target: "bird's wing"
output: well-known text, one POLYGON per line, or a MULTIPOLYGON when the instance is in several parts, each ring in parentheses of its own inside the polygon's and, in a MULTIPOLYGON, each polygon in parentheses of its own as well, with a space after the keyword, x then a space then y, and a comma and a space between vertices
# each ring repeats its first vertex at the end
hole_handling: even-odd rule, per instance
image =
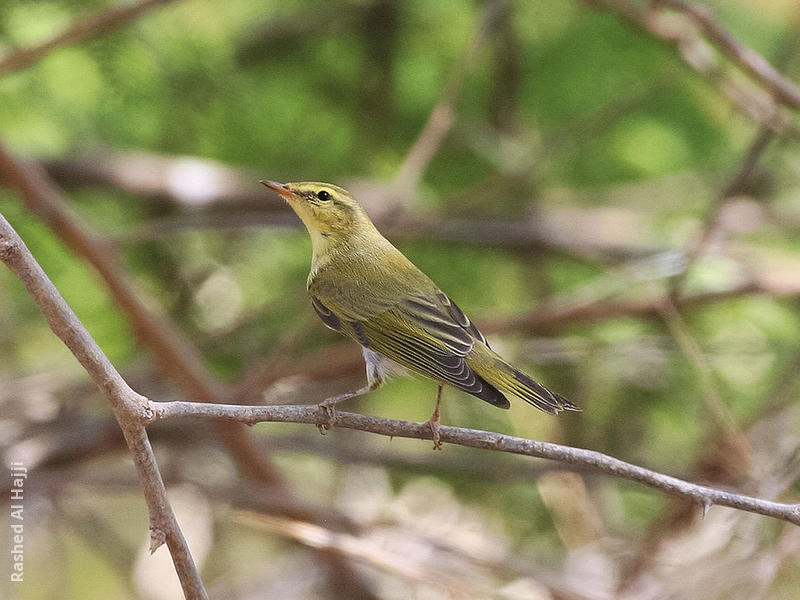
POLYGON ((401 301, 398 306, 399 310, 424 330, 445 343, 453 352, 465 355, 470 352, 476 340, 489 347, 485 337, 456 304, 443 292, 436 290, 435 297, 412 296, 401 301))
POLYGON ((474 371, 465 360, 467 346, 466 340, 458 342, 460 348, 454 351, 453 339, 445 342, 408 318, 408 314, 396 309, 384 313, 360 324, 360 340, 367 347, 414 371, 438 381, 447 383, 500 407, 509 407, 508 400, 495 388, 474 371))
POLYGON ((434 298, 412 296, 401 299, 392 307, 369 317, 358 319, 337 316, 317 298, 311 297, 315 310, 327 325, 352 337, 364 346, 414 371, 438 381, 445 382, 499 407, 509 407, 508 400, 495 388, 474 371, 467 363, 466 358, 476 342, 486 344, 485 338, 457 306, 443 292, 437 292, 434 298))

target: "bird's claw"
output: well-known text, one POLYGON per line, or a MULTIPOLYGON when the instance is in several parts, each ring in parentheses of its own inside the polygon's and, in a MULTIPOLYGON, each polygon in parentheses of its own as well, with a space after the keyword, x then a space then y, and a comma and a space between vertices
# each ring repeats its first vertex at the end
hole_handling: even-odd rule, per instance
POLYGON ((327 417, 327 422, 320 423, 316 424, 319 431, 323 436, 335 425, 336 419, 336 412, 333 404, 326 401, 323 401, 318 405, 325 413, 327 417))
POLYGON ((442 450, 442 445, 440 440, 439 425, 440 422, 438 414, 434 414, 427 422, 432 434, 433 450, 442 450))

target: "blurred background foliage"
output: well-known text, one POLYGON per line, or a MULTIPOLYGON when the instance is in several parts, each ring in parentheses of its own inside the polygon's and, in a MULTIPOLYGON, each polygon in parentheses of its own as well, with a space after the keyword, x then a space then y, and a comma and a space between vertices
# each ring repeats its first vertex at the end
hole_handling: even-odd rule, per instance
MULTIPOLYGON (((445 392, 443 422, 592 448, 672 474, 765 496, 797 499, 797 387, 800 353, 800 150, 792 106, 775 133, 728 90, 725 75, 737 66, 708 44, 674 46, 624 17, 635 2, 538 2, 190 0, 154 9, 118 31, 54 51, 30 68, 0 74, 0 141, 18 156, 38 161, 65 190, 72 209, 116 254, 145 304, 170 316, 226 388, 265 365, 273 378, 250 402, 311 403, 361 382, 358 353, 315 320, 304 293, 311 246, 305 232, 257 179, 332 181, 354 189, 386 234, 472 316, 503 354, 583 407, 583 413, 550 418, 518 402, 506 413, 450 389, 445 392), (533 324, 536 314, 574 307, 664 299, 673 290, 678 313, 662 310, 533 324), (454 121, 417 176, 402 167, 436 105, 451 99, 454 121), (755 165, 733 189, 729 184, 763 134, 755 165), (702 74, 686 63, 711 56, 722 67, 702 74), (696 262, 691 252, 705 226, 709 238, 696 262), (681 303, 681 298, 714 293, 720 301, 681 303)), ((361 525, 353 565, 380 598, 792 598, 800 586, 798 531, 790 525, 714 507, 703 521, 694 508, 631 484, 451 446, 434 455, 427 444, 335 430, 323 439, 310 427, 261 424, 248 432, 274 460, 301 501, 336 510, 361 525)), ((48 328, 25 291, 5 268, 0 271, 0 404, 4 456, 36 468, 25 584, 8 589, 19 598, 173 598, 148 579, 152 562, 139 556, 145 543, 145 508, 108 413, 77 364, 48 328)), ((207 540, 199 558, 213 597, 262 598, 358 597, 326 582, 309 534, 293 519, 233 500, 244 484, 233 459, 208 423, 151 428, 157 452, 190 540, 207 540)), ((156 400, 182 399, 186 393, 163 374, 96 273, 9 190, 0 188, 0 208, 107 354, 137 390, 156 400)), ((709 1, 719 24, 793 80, 800 77, 799 12, 791 0, 709 1)), ((110 4, 97 0, 5 0, 0 6, 0 56, 41 41, 110 4)), ((344 408, 387 417, 424 421, 431 412, 434 384, 402 378, 344 408)), ((690 22, 678 11, 666 12, 676 29, 690 22)))

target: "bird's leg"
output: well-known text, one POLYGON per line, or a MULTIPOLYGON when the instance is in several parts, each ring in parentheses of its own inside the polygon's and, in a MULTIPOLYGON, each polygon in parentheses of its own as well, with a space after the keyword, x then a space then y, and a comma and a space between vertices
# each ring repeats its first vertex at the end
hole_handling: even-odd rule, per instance
POLYGON ((441 445, 439 431, 440 416, 439 411, 441 400, 443 385, 439 383, 438 387, 435 408, 428 422, 430 428, 432 433, 432 437, 434 445, 433 450, 441 450, 441 445))
POLYGON ((362 395, 375 390, 381 385, 382 379, 374 379, 365 386, 353 391, 330 397, 318 404, 324 410, 328 417, 327 423, 317 425, 320 432, 324 435, 326 431, 335 425, 336 416, 335 405, 340 402, 348 399, 362 395))

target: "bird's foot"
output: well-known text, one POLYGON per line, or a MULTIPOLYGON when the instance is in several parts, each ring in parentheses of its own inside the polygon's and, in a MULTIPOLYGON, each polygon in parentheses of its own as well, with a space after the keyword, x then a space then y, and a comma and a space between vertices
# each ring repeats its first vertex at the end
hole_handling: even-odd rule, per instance
POLYGON ((438 411, 436 411, 427 422, 432 434, 433 446, 433 450, 441 450, 442 445, 440 439, 439 427, 440 421, 438 411))
POLYGON ((318 423, 317 428, 322 435, 326 435, 327 431, 331 429, 336 424, 336 417, 335 402, 331 402, 327 400, 322 402, 318 405, 324 412, 327 418, 327 422, 318 423))

